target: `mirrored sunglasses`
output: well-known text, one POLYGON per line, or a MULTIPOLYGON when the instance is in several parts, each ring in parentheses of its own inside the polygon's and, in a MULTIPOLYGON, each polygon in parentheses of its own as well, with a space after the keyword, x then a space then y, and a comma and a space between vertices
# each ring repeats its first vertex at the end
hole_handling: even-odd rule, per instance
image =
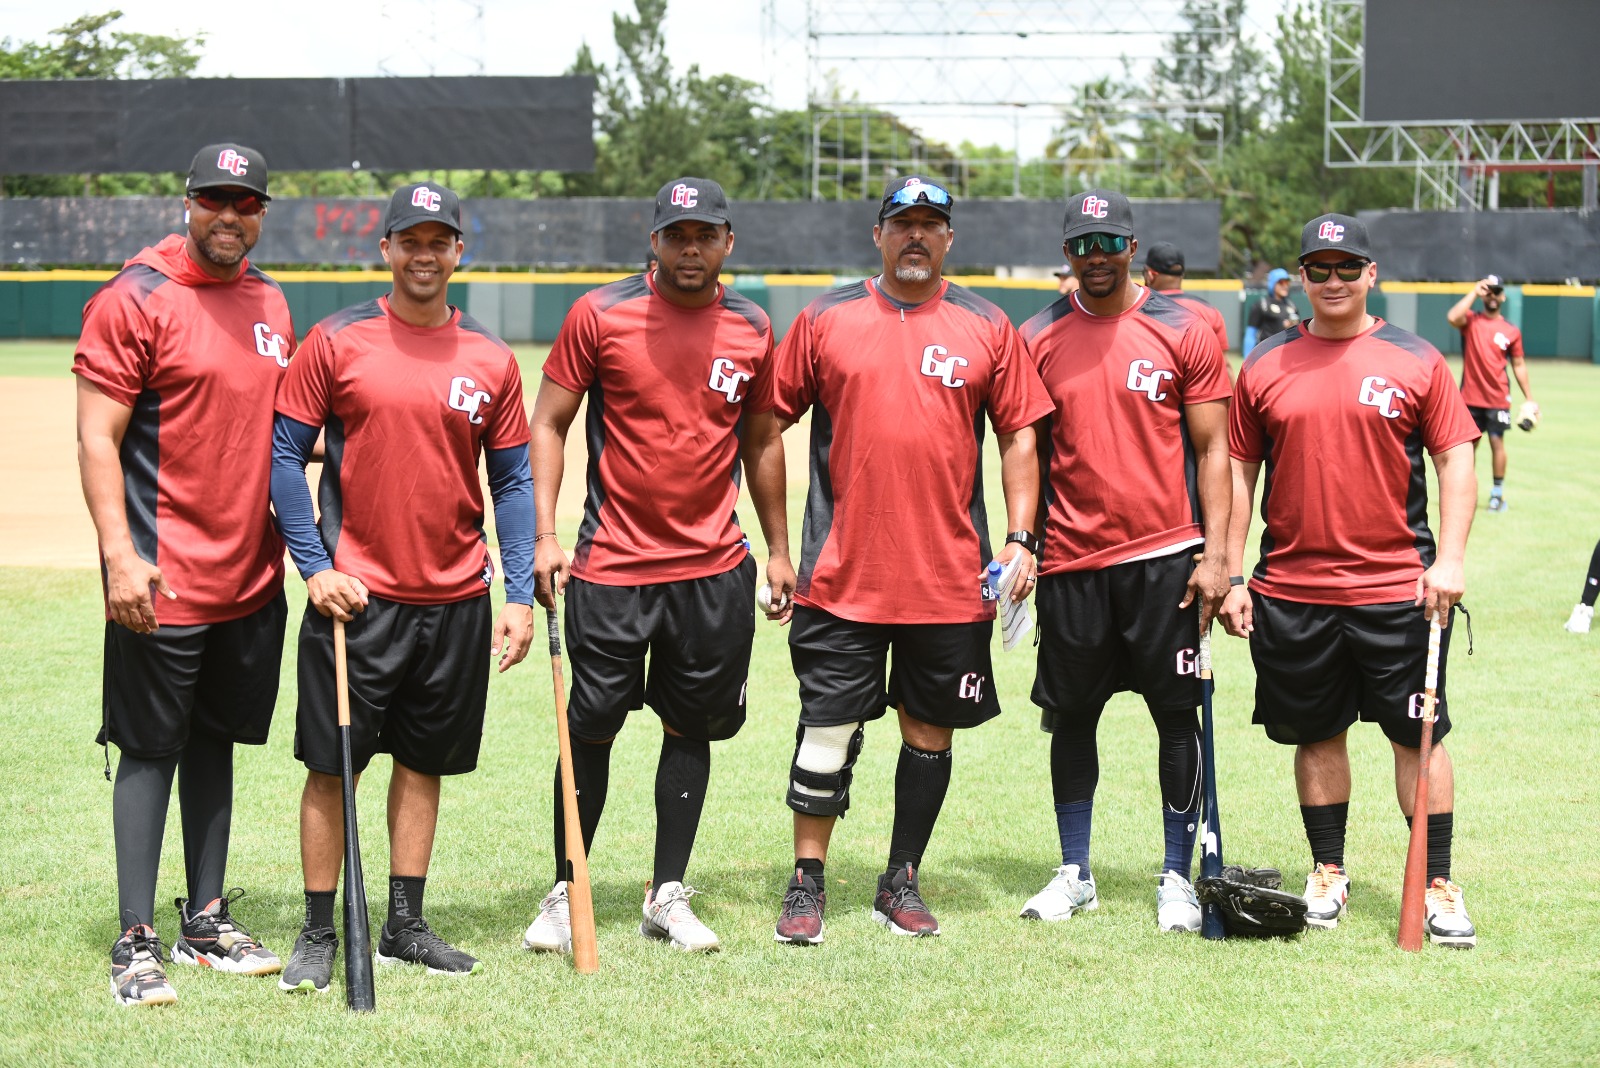
POLYGON ((1121 253, 1128 248, 1129 240, 1126 236, 1101 233, 1091 233, 1067 239, 1068 252, 1072 255, 1081 257, 1089 254, 1091 250, 1097 247, 1109 254, 1121 253))
POLYGON ((947 207, 952 203, 952 195, 941 187, 928 183, 919 183, 898 189, 887 198, 886 203, 893 205, 905 205, 928 204, 947 207))
POLYGON ((236 214, 243 216, 251 216, 259 214, 264 210, 265 202, 255 193, 227 193, 212 191, 194 191, 189 194, 191 201, 207 211, 215 213, 221 212, 231 205, 236 214))
POLYGON ((1310 282, 1321 284, 1327 282, 1331 274, 1336 274, 1341 281, 1354 282, 1360 279, 1370 261, 1362 259, 1354 259, 1332 264, 1302 263, 1302 269, 1310 282))

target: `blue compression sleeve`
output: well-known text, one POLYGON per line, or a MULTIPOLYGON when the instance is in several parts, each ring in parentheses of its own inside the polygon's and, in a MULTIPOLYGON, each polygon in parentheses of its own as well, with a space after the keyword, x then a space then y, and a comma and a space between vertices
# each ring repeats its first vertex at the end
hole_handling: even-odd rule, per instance
POLYGON ((533 488, 528 445, 486 450, 485 457, 504 575, 507 603, 533 604, 533 542, 535 518, 532 492, 533 488))
POLYGON ((303 579, 333 567, 316 525, 312 500, 305 472, 320 429, 276 413, 274 419, 270 492, 278 526, 296 566, 303 579))
POLYGON ((1246 326, 1241 355, 1248 355, 1255 345, 1258 337, 1258 329, 1253 326, 1246 326))

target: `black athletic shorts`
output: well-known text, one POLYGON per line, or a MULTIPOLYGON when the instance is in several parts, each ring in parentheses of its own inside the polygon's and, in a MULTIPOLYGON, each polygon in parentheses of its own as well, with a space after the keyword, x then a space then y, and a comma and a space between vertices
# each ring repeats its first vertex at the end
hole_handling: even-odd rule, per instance
POLYGON ((1141 694, 1151 711, 1172 711, 1199 706, 1201 694, 1195 659, 1198 643, 1199 605, 1179 610, 1194 564, 1192 547, 1168 555, 1089 571, 1065 572, 1039 577, 1036 595, 1039 633, 1037 667, 1032 699, 1041 709, 1041 728, 1051 732, 1062 717, 1097 716, 1112 695, 1126 690, 1141 694))
POLYGON ((223 623, 183 626, 161 625, 155 633, 141 636, 110 620, 104 625, 103 718, 97 744, 111 743, 130 756, 156 760, 181 753, 192 733, 243 744, 265 744, 277 697, 287 612, 286 600, 281 590, 272 600, 250 615, 223 623))
MULTIPOLYGON (((492 619, 488 593, 460 601, 434 605, 410 605, 371 596, 366 609, 345 626, 350 697, 352 763, 359 773, 377 752, 387 752, 404 767, 426 775, 462 774, 475 769, 481 742, 491 661, 492 619)), ((341 769, 332 622, 307 603, 299 640, 298 701, 295 756, 313 771, 337 776, 341 769)))
POLYGON ((802 726, 832 726, 878 719, 892 706, 903 706, 910 717, 939 727, 958 728, 974 727, 1001 714, 994 684, 990 645, 994 621, 938 624, 886 624, 849 621, 818 609, 796 605, 791 623, 789 640, 792 664, 799 681, 802 726), (893 649, 893 674, 888 675, 888 656, 893 649))
MULTIPOLYGON (((1268 738, 1287 745, 1309 744, 1335 738, 1359 720, 1378 723, 1391 742, 1411 748, 1419 747, 1429 628, 1422 608, 1409 601, 1366 606, 1335 606, 1289 601, 1252 592, 1254 630, 1249 643, 1257 677, 1254 722, 1265 727, 1268 738)), ((1450 731, 1446 697, 1446 667, 1450 638, 1456 628, 1454 610, 1451 625, 1442 632, 1433 739, 1440 740, 1450 731)))
POLYGON ((1511 425, 1511 414, 1509 408, 1488 408, 1469 406, 1469 413, 1480 432, 1491 437, 1503 437, 1511 425))
POLYGON ((630 711, 649 705, 665 725, 682 736, 699 740, 722 740, 734 736, 745 722, 747 685, 755 624, 754 616, 757 564, 748 553, 740 563, 722 574, 672 582, 635 586, 609 586, 573 578, 565 585, 565 619, 572 684, 569 707, 569 730, 579 740, 600 742, 619 734, 630 711))

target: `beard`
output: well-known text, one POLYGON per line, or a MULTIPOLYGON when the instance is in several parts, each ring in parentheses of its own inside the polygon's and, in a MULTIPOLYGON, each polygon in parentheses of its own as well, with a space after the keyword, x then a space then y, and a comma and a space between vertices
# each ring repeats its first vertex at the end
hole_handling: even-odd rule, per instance
POLYGON ((702 270, 698 278, 686 277, 683 273, 676 271, 670 272, 670 280, 673 287, 682 292, 697 293, 702 291, 715 280, 710 272, 702 270))
POLYGON ((910 284, 920 284, 928 282, 934 278, 934 269, 930 266, 919 266, 897 265, 893 273, 897 281, 910 284))
POLYGON ((242 228, 225 227, 219 224, 211 227, 202 238, 196 239, 196 245, 202 254, 212 263, 224 267, 230 267, 238 265, 253 246, 242 228), (227 248, 218 247, 213 238, 219 231, 236 235, 239 239, 237 245, 227 248))
POLYGON ((1097 299, 1107 297, 1116 292, 1121 283, 1121 278, 1114 272, 1102 279, 1098 277, 1092 278, 1083 278, 1080 283, 1082 291, 1097 299))

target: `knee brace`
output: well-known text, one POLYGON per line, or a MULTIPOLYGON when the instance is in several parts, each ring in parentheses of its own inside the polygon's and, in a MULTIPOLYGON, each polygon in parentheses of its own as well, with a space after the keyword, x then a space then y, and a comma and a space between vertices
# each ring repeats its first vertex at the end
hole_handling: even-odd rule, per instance
POLYGON ((800 726, 797 730, 796 746, 786 803, 797 813, 819 816, 842 816, 849 808, 849 789, 855 763, 863 746, 864 724, 856 723, 825 727, 800 726))

